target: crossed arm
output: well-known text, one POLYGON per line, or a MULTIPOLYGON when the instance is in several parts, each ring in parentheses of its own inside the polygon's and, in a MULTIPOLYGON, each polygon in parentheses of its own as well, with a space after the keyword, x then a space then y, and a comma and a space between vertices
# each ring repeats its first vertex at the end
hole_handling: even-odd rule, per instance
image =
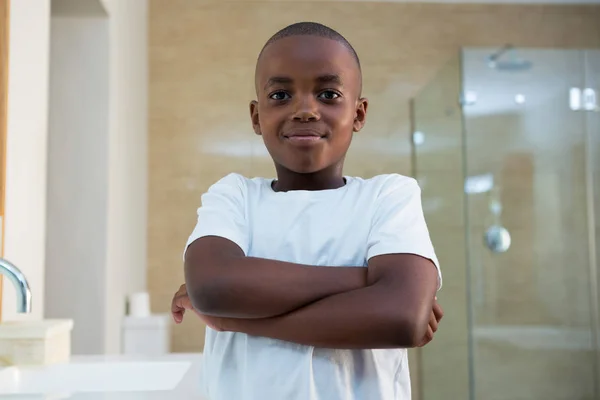
POLYGON ((219 319, 228 330, 320 347, 335 348, 402 348, 418 346, 427 334, 438 281, 437 270, 430 260, 411 254, 390 254, 370 258, 368 267, 318 267, 245 256, 243 252, 235 243, 221 237, 207 236, 194 241, 188 248, 185 259, 185 277, 187 293, 194 309, 201 314, 219 319))

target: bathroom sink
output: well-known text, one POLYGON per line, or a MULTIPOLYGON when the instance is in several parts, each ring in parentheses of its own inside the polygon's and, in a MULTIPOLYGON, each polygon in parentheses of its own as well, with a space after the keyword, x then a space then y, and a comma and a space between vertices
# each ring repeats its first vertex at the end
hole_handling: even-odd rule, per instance
POLYGON ((71 393, 110 392, 169 391, 175 389, 192 365, 190 361, 118 361, 114 362, 98 362, 57 364, 43 367, 9 367, 0 369, 0 396, 11 394, 26 394, 30 395, 49 394, 58 395, 71 393))

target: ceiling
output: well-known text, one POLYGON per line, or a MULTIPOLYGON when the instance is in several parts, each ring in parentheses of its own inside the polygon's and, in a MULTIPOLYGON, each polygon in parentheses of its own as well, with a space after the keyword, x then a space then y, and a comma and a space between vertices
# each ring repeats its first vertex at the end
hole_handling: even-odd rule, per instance
POLYGON ((408 3, 426 3, 449 4, 503 4, 566 4, 570 5, 587 4, 595 4, 600 5, 600 0, 331 0, 334 1, 346 1, 369 2, 385 2, 408 3))

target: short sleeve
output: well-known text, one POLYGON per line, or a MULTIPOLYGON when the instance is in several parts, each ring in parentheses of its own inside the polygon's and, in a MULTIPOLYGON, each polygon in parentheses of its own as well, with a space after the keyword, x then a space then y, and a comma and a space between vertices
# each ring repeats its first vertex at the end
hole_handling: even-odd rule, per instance
POLYGON ((197 222, 195 227, 188 239, 184 251, 184 259, 185 257, 185 252, 190 244, 194 241, 202 237, 209 236, 217 236, 225 238, 234 242, 247 254, 249 244, 247 224, 245 214, 245 201, 246 185, 243 177, 236 174, 229 174, 211 186, 206 193, 201 196, 201 206, 197 210, 197 222))
POLYGON ((418 255, 431 260, 435 265, 438 271, 438 289, 441 288, 442 278, 439 263, 433 247, 424 215, 421 202, 421 190, 415 179, 397 175, 390 175, 382 186, 380 194, 377 199, 368 240, 367 253, 367 259, 383 254, 406 253, 418 255))

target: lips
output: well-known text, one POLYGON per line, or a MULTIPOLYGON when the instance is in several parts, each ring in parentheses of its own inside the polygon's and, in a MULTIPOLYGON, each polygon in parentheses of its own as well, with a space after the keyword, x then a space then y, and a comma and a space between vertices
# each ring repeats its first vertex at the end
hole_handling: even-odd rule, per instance
POLYGON ((318 143, 323 139, 323 135, 316 131, 312 130, 296 130, 291 132, 290 132, 283 135, 285 139, 290 143, 296 145, 303 146, 312 145, 318 143))
POLYGON ((315 130, 294 130, 283 135, 286 138, 321 138, 325 135, 323 135, 319 132, 315 130))

